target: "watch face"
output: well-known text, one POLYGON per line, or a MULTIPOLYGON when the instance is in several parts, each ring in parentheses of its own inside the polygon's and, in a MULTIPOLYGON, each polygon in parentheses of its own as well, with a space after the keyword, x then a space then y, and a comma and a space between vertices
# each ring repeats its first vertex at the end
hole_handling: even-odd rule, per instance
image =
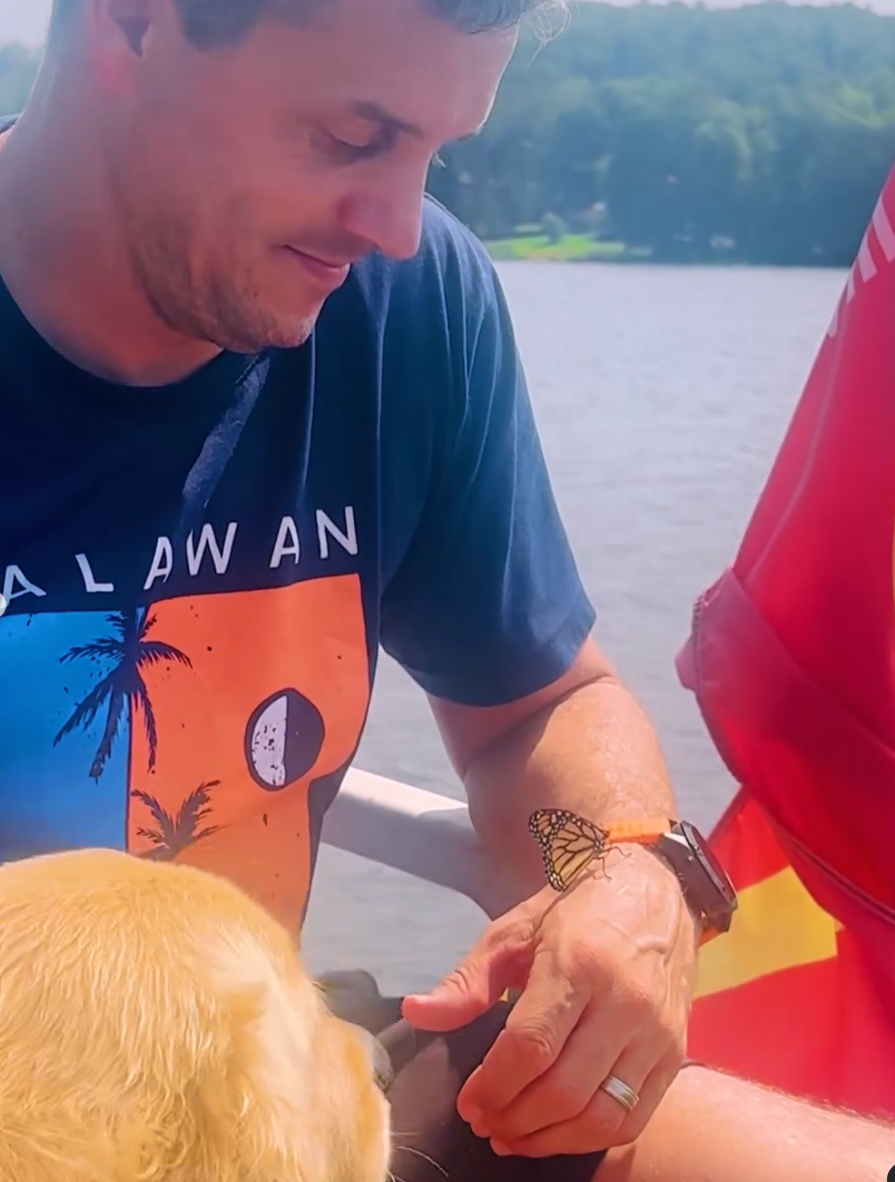
POLYGON ((679 823, 679 830, 685 838, 692 853, 709 877, 713 884, 732 910, 737 908, 737 896, 728 876, 720 862, 696 829, 687 822, 683 821, 679 823))

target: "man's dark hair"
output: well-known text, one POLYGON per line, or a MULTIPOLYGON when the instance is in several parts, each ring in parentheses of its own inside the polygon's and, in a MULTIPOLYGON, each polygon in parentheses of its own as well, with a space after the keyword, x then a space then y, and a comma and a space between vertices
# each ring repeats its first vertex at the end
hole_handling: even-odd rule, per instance
MULTIPOLYGON (((300 20, 324 11, 331 0, 173 0, 182 18, 186 37, 198 48, 211 48, 236 42, 253 28, 258 21, 264 18, 300 20)), ((565 0, 420 0, 438 15, 457 28, 473 33, 514 27, 530 16, 562 8, 565 0)), ((54 22, 76 6, 79 0, 54 0, 54 22)))

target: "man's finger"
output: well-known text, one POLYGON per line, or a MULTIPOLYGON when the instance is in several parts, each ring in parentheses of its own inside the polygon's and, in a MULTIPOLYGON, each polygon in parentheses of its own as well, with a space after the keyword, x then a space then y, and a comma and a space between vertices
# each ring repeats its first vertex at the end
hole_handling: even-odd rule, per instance
POLYGON ((680 1070, 681 1060, 676 1053, 668 1056, 655 1066, 639 1089, 640 1101, 632 1112, 627 1115, 615 1132, 612 1145, 619 1146, 631 1143, 640 1136, 655 1113, 680 1070))
POLYGON ((642 1112, 649 1099, 644 1090, 657 1065, 657 1056, 654 1046, 648 1042, 638 1041, 625 1048, 615 1061, 608 1065, 602 1060, 598 1070, 595 1066, 593 1079, 597 1086, 592 1099, 582 1115, 586 1120, 586 1128, 592 1144, 604 1148, 626 1143, 625 1138, 619 1138, 619 1133, 634 1114, 642 1112), (625 1085, 634 1091, 639 1098, 634 1108, 630 1110, 601 1086, 609 1080, 625 1085))
POLYGON ((494 1137, 495 1151, 502 1155, 510 1154, 527 1158, 544 1158, 556 1156, 575 1156, 629 1144, 639 1136, 661 1100, 668 1086, 666 1067, 668 1060, 646 1076, 637 1087, 632 1081, 638 1078, 637 1052, 633 1050, 624 1053, 611 1072, 638 1092, 641 1100, 630 1114, 601 1090, 597 1091, 590 1103, 578 1116, 543 1129, 526 1137, 512 1139, 494 1137), (604 1101, 615 1107, 616 1112, 606 1108, 604 1101))
MULTIPOLYGON (((573 1120, 583 1113, 593 1101, 600 1083, 618 1063, 632 1076, 624 1079, 637 1091, 654 1063, 650 1060, 642 1069, 625 1062, 626 1057, 617 1038, 624 1037, 623 1029, 609 1017, 605 1022, 606 1010, 591 1003, 568 1038, 558 1058, 548 1071, 529 1085, 504 1110, 494 1115, 490 1135, 516 1142, 544 1129, 573 1120)), ((624 1112, 617 1102, 611 1101, 607 1119, 607 1131, 612 1116, 616 1125, 621 1124, 624 1112)))
POLYGON ((512 1103, 522 1091, 547 1071, 556 1061, 590 1000, 590 987, 572 984, 566 975, 557 969, 555 956, 542 952, 535 959, 527 982, 504 1027, 478 1071, 468 1080, 458 1099, 458 1110, 464 1119, 471 1121, 476 1111, 485 1116, 486 1121, 512 1103))
POLYGON ((522 964, 530 954, 521 931, 514 926, 499 921, 491 925, 463 961, 429 993, 405 997, 402 1006, 402 1014, 411 1025, 428 1032, 449 1032, 470 1024, 494 1006, 508 989, 517 983, 522 964))

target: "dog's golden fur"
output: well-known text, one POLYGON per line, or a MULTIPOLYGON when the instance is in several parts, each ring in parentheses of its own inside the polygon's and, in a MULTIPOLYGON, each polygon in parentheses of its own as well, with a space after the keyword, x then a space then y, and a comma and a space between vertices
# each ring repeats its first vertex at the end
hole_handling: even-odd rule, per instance
POLYGON ((334 1018, 305 971, 286 932, 232 884, 192 868, 156 864, 111 851, 87 851, 37 858, 0 867, 0 1182, 383 1182, 388 1172, 388 1106, 375 1085, 368 1048, 354 1028, 334 1018))

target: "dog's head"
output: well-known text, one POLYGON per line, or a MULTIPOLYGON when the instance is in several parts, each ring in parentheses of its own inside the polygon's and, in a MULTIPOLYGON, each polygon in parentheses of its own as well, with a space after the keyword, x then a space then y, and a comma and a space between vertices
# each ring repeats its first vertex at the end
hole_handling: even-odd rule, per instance
POLYGON ((37 858, 0 867, 0 1178, 36 1182, 385 1182, 390 1138, 388 1106, 375 1081, 369 1045, 360 1032, 332 1015, 284 929, 233 885, 196 869, 144 862, 112 851, 88 851, 37 858))

